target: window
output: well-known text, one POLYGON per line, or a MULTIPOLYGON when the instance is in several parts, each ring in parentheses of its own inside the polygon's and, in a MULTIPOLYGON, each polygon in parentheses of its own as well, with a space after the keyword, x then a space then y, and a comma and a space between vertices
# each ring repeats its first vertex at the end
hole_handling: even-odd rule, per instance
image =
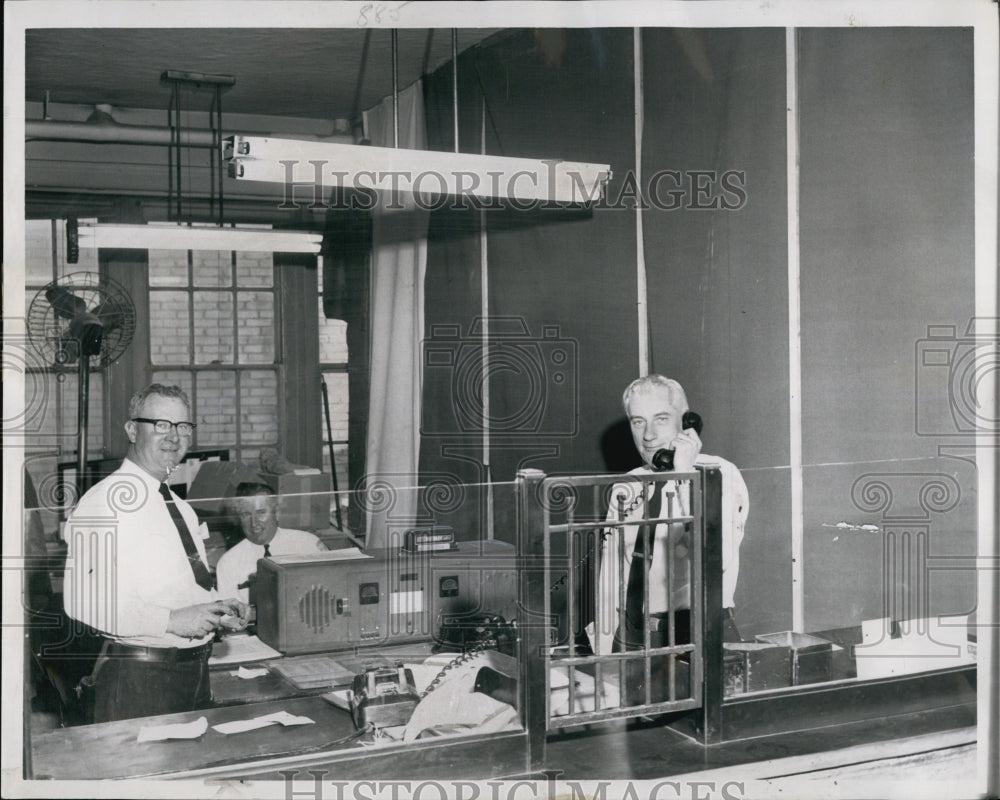
POLYGON ((318 274, 318 300, 320 368, 325 387, 328 406, 323 413, 329 415, 329 430, 324 416, 323 471, 333 473, 330 462, 330 449, 331 443, 336 464, 336 485, 342 491, 348 489, 348 418, 349 404, 347 330, 347 321, 326 318, 323 307, 323 266, 320 258, 318 274))
MULTIPOLYGON (((78 409, 78 377, 75 364, 60 368, 55 363, 46 363, 30 342, 25 344, 25 423, 27 427, 25 439, 25 459, 42 507, 51 509, 74 504, 75 496, 61 488, 56 479, 57 463, 75 460, 77 455, 78 409)), ((28 220, 25 224, 25 319, 32 302, 43 288, 53 281, 78 273, 97 273, 97 250, 81 250, 79 263, 66 264, 65 220, 28 220)), ((90 372, 87 441, 88 458, 99 458, 103 453, 104 372, 96 369, 90 372)), ((44 516, 45 530, 53 530, 56 516, 44 516)))
POLYGON ((278 311, 272 253, 149 250, 150 356, 154 381, 180 385, 189 395, 197 428, 191 447, 230 447, 234 460, 255 462, 262 448, 278 446, 278 392, 280 366, 276 319, 278 311))

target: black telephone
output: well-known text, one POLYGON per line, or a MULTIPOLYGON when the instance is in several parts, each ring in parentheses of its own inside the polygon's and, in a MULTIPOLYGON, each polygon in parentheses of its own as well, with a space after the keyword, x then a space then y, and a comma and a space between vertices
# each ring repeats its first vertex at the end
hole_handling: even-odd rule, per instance
POLYGON ((444 615, 434 652, 447 651, 467 652, 486 648, 495 649, 513 657, 516 637, 515 623, 506 621, 501 615, 484 613, 482 614, 456 614, 444 615))
MULTIPOLYGON (((674 467, 674 459, 675 451, 672 449, 660 449, 654 453, 651 461, 651 465, 654 471, 671 471, 674 467)), ((703 424, 702 419, 698 413, 691 411, 686 411, 682 417, 682 429, 694 429, 699 436, 702 432, 703 424)))

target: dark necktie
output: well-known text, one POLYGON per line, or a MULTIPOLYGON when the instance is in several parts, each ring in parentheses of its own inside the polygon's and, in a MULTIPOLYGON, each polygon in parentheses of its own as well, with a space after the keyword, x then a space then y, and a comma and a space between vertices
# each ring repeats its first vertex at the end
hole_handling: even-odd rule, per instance
MULTIPOLYGON (((631 642, 632 636, 628 637, 630 644, 641 644, 645 579, 645 564, 652 556, 655 540, 655 522, 641 526, 637 532, 629 573, 626 594, 626 613, 627 627, 637 631, 640 638, 638 642, 631 642), (649 539, 649 553, 645 549, 645 541, 647 534, 649 539)), ((648 518, 652 519, 660 516, 662 503, 663 483, 653 483, 653 496, 649 502, 648 518)))
POLYGON ((203 589, 210 590, 215 589, 215 579, 200 558, 189 529, 166 484, 162 482, 159 486, 159 493, 166 502, 167 508, 178 532, 196 581, 203 589))
POLYGON ((270 557, 271 555, 269 547, 269 544, 264 544, 264 557, 270 557))

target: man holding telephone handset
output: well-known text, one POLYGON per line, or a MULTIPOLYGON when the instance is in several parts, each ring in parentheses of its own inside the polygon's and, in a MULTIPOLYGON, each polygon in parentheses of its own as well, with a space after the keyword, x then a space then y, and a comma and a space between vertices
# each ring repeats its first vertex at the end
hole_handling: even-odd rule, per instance
POLYGON ((68 519, 64 533, 68 546, 64 586, 66 614, 98 631, 106 640, 91 677, 84 680, 94 687, 94 722, 195 710, 211 704, 208 663, 215 631, 245 629, 249 608, 237 598, 218 599, 214 576, 208 568, 203 540, 208 534, 191 507, 171 492, 165 481, 187 452, 195 426, 186 394, 179 387, 153 384, 133 395, 124 427, 131 444, 120 468, 85 493, 68 519))
MULTIPOLYGON (((690 413, 685 393, 679 382, 654 373, 633 381, 624 391, 623 404, 636 446, 644 465, 630 472, 629 476, 668 472, 691 473, 696 465, 719 467, 722 477, 722 598, 724 613, 724 633, 726 640, 739 640, 732 613, 739 563, 739 551, 749 507, 748 491, 739 470, 725 459, 701 454, 700 417, 690 413)), ((639 521, 643 518, 645 501, 649 502, 649 517, 688 515, 691 506, 686 485, 670 481, 659 484, 661 494, 657 498, 648 481, 634 480, 614 485, 607 519, 618 523, 620 495, 625 510, 624 527, 608 528, 601 547, 600 573, 596 595, 595 621, 587 627, 593 651, 602 655, 643 646, 643 546, 639 521), (625 630, 619 630, 619 530, 624 533, 624 574, 626 582, 625 630)), ((690 526, 683 523, 657 524, 649 560, 648 612, 652 626, 663 620, 668 609, 674 611, 675 643, 690 642, 690 526), (667 553, 673 554, 669 577, 667 553)), ((658 627, 651 637, 656 647, 657 633, 662 633, 658 627)))

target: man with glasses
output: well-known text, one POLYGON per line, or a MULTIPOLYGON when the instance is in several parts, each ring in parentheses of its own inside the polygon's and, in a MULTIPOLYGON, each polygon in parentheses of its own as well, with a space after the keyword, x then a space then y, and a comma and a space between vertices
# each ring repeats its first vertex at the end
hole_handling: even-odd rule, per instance
POLYGON ((153 384, 133 395, 124 427, 131 444, 120 468, 85 493, 68 519, 64 533, 68 546, 64 590, 67 615, 97 630, 106 640, 92 677, 95 722, 193 710, 211 704, 208 663, 215 630, 245 628, 248 609, 238 598, 219 599, 207 562, 203 540, 208 534, 189 504, 175 496, 164 482, 188 450, 194 429, 187 396, 179 387, 153 384))

